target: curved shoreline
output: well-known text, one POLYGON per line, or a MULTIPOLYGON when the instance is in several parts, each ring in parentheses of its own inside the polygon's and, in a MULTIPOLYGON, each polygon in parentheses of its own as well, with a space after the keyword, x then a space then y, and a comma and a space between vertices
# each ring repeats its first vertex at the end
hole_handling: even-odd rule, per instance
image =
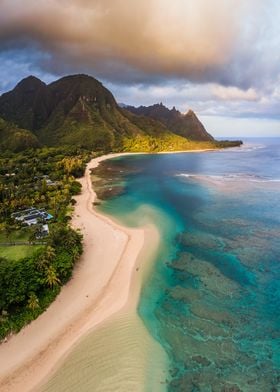
POLYGON ((135 302, 139 296, 140 283, 134 287, 134 295, 131 295, 132 289, 132 282, 139 267, 140 259, 139 255, 144 248, 145 232, 149 232, 147 238, 154 236, 151 253, 155 252, 158 241, 158 235, 154 227, 132 229, 121 226, 108 217, 98 213, 91 207, 96 196, 91 184, 90 169, 97 167, 101 161, 125 154, 121 153, 107 155, 91 160, 87 166, 85 176, 80 180, 82 184, 82 194, 76 197, 77 202, 72 224, 76 228, 80 228, 84 236, 84 252, 74 269, 72 279, 64 286, 56 299, 45 312, 18 333, 10 338, 7 343, 0 345, 0 388, 2 392, 29 391, 39 386, 54 370, 56 366, 68 353, 79 339, 90 331, 100 326, 112 316, 133 302, 135 307, 135 302))

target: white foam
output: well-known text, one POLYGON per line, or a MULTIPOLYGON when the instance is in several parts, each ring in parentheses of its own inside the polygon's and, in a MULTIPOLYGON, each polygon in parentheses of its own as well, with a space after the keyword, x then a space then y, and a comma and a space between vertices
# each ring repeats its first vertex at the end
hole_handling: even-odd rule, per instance
POLYGON ((219 150, 218 152, 222 153, 233 152, 243 153, 248 152, 252 152, 256 150, 262 149, 266 147, 265 145, 259 144, 258 145, 254 144, 245 143, 239 147, 235 147, 223 149, 219 150))
POLYGON ((194 179, 201 180, 205 180, 226 181, 244 181, 265 183, 270 182, 276 182, 276 183, 280 182, 280 179, 274 179, 258 176, 253 174, 239 173, 233 173, 222 175, 212 175, 189 173, 178 173, 180 174, 176 174, 176 176, 181 177, 194 179))

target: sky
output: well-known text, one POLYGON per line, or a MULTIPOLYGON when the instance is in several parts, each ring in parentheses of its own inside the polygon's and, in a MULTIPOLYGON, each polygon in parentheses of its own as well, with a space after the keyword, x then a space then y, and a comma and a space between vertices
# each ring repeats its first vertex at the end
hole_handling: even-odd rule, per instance
POLYGON ((174 106, 183 112, 193 109, 213 136, 280 136, 280 0, 77 0, 0 0, 0 94, 14 87, 20 79, 32 74, 48 83, 66 74, 84 73, 94 76, 113 92, 118 102, 135 105, 148 105, 161 102, 170 108, 174 106))

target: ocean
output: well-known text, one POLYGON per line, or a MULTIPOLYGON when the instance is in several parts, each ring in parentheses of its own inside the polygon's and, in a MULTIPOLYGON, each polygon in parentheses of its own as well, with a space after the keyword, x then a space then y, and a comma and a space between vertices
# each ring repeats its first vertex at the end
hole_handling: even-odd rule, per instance
POLYGON ((138 312, 151 336, 159 342, 169 356, 169 367, 164 388, 169 391, 216 392, 275 392, 280 391, 280 138, 268 139, 247 139, 241 148, 199 153, 153 154, 126 156, 104 162, 99 170, 103 180, 98 193, 104 200, 98 208, 129 226, 136 227, 151 222, 157 226, 161 236, 161 242, 153 268, 142 289, 138 312))

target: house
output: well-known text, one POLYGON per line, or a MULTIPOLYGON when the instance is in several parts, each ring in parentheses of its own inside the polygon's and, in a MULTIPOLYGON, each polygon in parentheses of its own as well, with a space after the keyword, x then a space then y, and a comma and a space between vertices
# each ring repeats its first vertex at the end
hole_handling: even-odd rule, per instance
POLYGON ((53 218, 54 217, 43 209, 30 208, 19 212, 14 213, 10 216, 16 220, 23 223, 24 224, 29 225, 27 226, 35 225, 41 222, 45 222, 53 218))
POLYGON ((49 235, 49 229, 48 224, 43 224, 39 229, 37 235, 36 233, 36 238, 39 239, 46 237, 49 235))

